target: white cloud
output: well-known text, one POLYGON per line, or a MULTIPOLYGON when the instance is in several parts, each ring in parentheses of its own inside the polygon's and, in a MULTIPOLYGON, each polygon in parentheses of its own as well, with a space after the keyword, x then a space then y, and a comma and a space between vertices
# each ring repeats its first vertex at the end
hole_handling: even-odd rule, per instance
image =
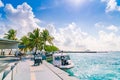
POLYGON ((104 23, 100 22, 96 23, 95 22, 94 26, 100 29, 106 30, 106 29, 110 31, 116 32, 120 29, 116 26, 114 25, 111 25, 109 26, 104 23))
POLYGON ((56 29, 54 25, 52 24, 48 24, 46 29, 49 30, 49 31, 51 35, 55 35, 56 33, 56 29))
POLYGON ((0 7, 4 7, 4 5, 2 1, 0 0, 0 7))
POLYGON ((55 38, 54 42, 55 44, 56 45, 62 50, 83 50, 83 47, 85 51, 86 47, 82 42, 84 42, 81 40, 87 36, 87 33, 80 31, 82 30, 78 27, 77 27, 75 23, 72 23, 67 26, 63 28, 59 28, 57 31, 54 25, 50 26, 49 24, 49 28, 46 28, 50 31, 51 35, 53 35, 55 38), (51 30, 52 29, 54 30, 51 30))
POLYGON ((101 43, 103 49, 110 50, 119 50, 120 42, 120 36, 119 36, 112 32, 111 33, 107 33, 104 31, 100 31, 99 34, 99 39, 101 43))
POLYGON ((105 27, 102 22, 99 22, 97 23, 93 26, 98 27, 101 28, 99 27, 104 28, 105 27))
POLYGON ((115 0, 101 0, 101 2, 106 2, 107 3, 106 12, 116 11, 120 11, 120 6, 117 5, 117 1, 115 0))
POLYGON ((40 28, 38 24, 39 22, 40 24, 40 20, 36 18, 35 17, 34 12, 33 14, 32 9, 26 2, 22 4, 17 6, 17 8, 15 8, 10 4, 6 4, 4 11, 5 11, 8 23, 8 24, 5 23, 6 31, 8 31, 7 25, 11 26, 11 28, 15 29, 16 30, 17 30, 18 35, 17 35, 19 38, 24 35, 25 35, 29 32, 36 28, 40 28))
POLYGON ((118 31, 118 27, 114 26, 115 25, 111 25, 107 27, 107 29, 112 31, 117 32, 118 31))
POLYGON ((1 23, 0 26, 0 38, 2 38, 7 29, 7 27, 9 28, 11 26, 7 26, 6 25, 1 23))
POLYGON ((81 31, 80 27, 79 27, 74 23, 72 23, 67 26, 63 28, 60 28, 57 30, 54 25, 49 25, 49 28, 46 28, 50 31, 51 35, 53 35, 55 38, 54 42, 56 46, 57 45, 61 50, 88 50, 86 49, 95 50, 119 50, 120 44, 120 36, 119 36, 116 34, 112 32, 108 33, 104 31, 99 31, 98 34, 98 38, 95 37, 89 34, 82 31, 81 31))

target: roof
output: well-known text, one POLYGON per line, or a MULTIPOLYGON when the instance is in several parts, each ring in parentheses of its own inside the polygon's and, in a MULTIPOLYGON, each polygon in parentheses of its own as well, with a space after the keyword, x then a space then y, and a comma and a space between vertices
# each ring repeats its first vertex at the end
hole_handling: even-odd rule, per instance
POLYGON ((13 49, 18 48, 18 44, 19 42, 14 40, 2 39, 0 37, 0 49, 13 49))
POLYGON ((18 41, 14 40, 5 39, 4 37, 4 39, 0 38, 0 44, 2 41, 2 43, 6 42, 4 43, 20 43, 18 41))

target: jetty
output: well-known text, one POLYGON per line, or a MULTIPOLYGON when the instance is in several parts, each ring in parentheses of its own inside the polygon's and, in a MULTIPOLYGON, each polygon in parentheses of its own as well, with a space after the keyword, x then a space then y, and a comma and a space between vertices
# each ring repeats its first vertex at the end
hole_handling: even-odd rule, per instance
POLYGON ((62 70, 56 67, 44 60, 43 63, 38 66, 34 66, 33 63, 34 65, 34 61, 30 59, 22 59, 22 60, 16 63, 14 63, 10 64, 10 66, 2 72, 0 74, 0 80, 79 80, 75 77, 71 76, 69 76, 69 74, 62 70))

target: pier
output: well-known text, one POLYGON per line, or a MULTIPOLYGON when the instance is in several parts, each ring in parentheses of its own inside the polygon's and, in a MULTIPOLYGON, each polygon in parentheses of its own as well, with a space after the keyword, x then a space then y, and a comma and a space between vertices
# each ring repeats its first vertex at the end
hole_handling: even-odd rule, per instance
MULTIPOLYGON (((22 59, 24 60, 17 62, 19 63, 13 63, 10 67, 3 71, 7 71, 9 73, 4 77, 6 78, 2 79, 2 77, 1 78, 2 80, 78 80, 78 79, 72 76, 69 76, 69 74, 62 70, 56 67, 49 63, 44 60, 42 65, 41 63, 39 66, 35 66, 33 65, 34 63, 32 60, 28 59, 22 59)), ((2 72, 1 74, 0 72, 0 76, 3 76, 4 76, 4 72, 2 72)))

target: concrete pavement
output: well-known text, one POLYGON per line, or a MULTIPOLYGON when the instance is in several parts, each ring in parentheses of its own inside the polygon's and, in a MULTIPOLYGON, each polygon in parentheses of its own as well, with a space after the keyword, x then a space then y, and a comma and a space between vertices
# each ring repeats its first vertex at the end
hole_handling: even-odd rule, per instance
MULTIPOLYGON (((43 61, 43 64, 38 65, 40 66, 33 66, 34 63, 32 62, 35 62, 29 59, 26 60, 23 60, 18 63, 15 68, 14 70, 13 68, 13 71, 11 75, 12 75, 12 79, 15 80, 78 80, 77 78, 69 76, 69 74, 58 68, 53 66, 53 65, 45 61, 43 61)), ((6 78, 5 80, 7 80, 6 78)))
POLYGON ((44 65, 45 60, 44 62, 43 60, 43 64, 42 64, 39 66, 33 66, 33 62, 29 61, 30 65, 31 79, 32 80, 61 80, 58 76, 54 74, 51 70, 44 65))
POLYGON ((24 60, 26 61, 21 61, 16 65, 16 69, 17 69, 15 74, 13 74, 14 76, 13 75, 14 80, 30 80, 30 72, 29 65, 28 61, 24 60))

